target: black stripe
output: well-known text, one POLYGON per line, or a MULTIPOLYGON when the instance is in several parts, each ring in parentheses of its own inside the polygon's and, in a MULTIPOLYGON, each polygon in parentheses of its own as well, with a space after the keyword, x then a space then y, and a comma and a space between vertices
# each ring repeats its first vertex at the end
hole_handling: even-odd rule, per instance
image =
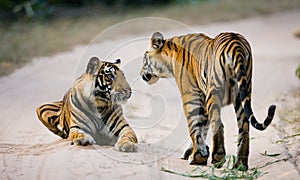
MULTIPOLYGON (((95 119, 93 114, 92 114, 88 111, 82 106, 82 102, 78 99, 79 94, 78 97, 75 93, 75 95, 72 95, 71 98, 72 102, 75 107, 73 108, 77 108, 80 111, 87 117, 89 118, 92 123, 93 123, 94 127, 98 128, 98 126, 96 122, 97 122, 97 119, 95 119)), ((91 103, 90 105, 88 102, 86 103, 88 107, 92 111, 97 108, 95 108, 91 107, 91 103)), ((84 121, 83 119, 82 121, 84 121)))
POLYGON ((190 130, 190 137, 192 137, 197 129, 193 129, 192 128, 188 129, 190 130))
POLYGON ((115 124, 115 128, 114 126, 110 131, 111 132, 115 129, 117 129, 121 123, 122 122, 122 118, 120 121, 120 116, 116 118, 118 119, 115 120, 116 123, 113 124, 115 124))
POLYGON ((177 52, 178 50, 176 43, 173 43, 172 41, 173 46, 175 51, 177 52))
POLYGON ((187 119, 189 119, 194 116, 200 115, 204 115, 204 113, 205 111, 203 107, 198 107, 200 108, 196 108, 192 110, 192 111, 188 113, 188 115, 187 119))
MULTIPOLYGON (((225 78, 225 82, 226 80, 226 76, 224 64, 226 63, 222 62, 223 63, 222 65, 220 60, 220 63, 221 69, 225 78)), ((221 58, 224 62, 225 60, 225 58, 224 53, 222 53, 221 58)))
POLYGON ((233 59, 233 61, 236 59, 238 59, 238 55, 240 54, 239 49, 240 51, 240 46, 236 44, 238 43, 235 42, 231 44, 237 45, 235 47, 231 47, 229 50, 231 51, 231 55, 233 59))
POLYGON ((111 131, 116 127, 117 123, 121 123, 119 122, 120 116, 118 116, 113 119, 110 120, 114 122, 113 123, 109 128, 109 132, 113 132, 111 131))
POLYGON ((245 98, 248 97, 248 93, 247 84, 245 79, 243 79, 239 88, 241 101, 244 101, 245 98))
POLYGON ((59 108, 60 108, 59 106, 62 106, 60 105, 62 104, 59 102, 56 103, 59 104, 60 103, 60 104, 58 107, 58 105, 55 104, 46 104, 41 106, 40 108, 48 107, 59 108))
POLYGON ((183 46, 185 43, 185 36, 181 36, 180 39, 181 37, 181 45, 183 46))
MULTIPOLYGON (((245 77, 245 69, 243 65, 241 64, 238 70, 235 71, 238 73, 237 76, 237 81, 240 81, 242 77, 245 77)), ((239 61, 238 65, 240 63, 239 61)), ((235 69, 237 68, 236 66, 235 69)))
POLYGON ((200 128, 205 125, 203 124, 205 123, 200 122, 197 122, 197 123, 193 125, 192 129, 200 128))
POLYGON ((250 101, 249 100, 246 100, 245 104, 244 102, 244 110, 246 114, 246 117, 249 118, 253 113, 251 107, 250 101))
POLYGON ((127 124, 125 124, 119 128, 118 131, 117 131, 113 134, 118 137, 120 132, 126 127, 130 125, 127 124))
POLYGON ((75 125, 76 126, 71 126, 70 129, 74 128, 81 129, 79 126, 75 125))
POLYGON ((63 130, 64 128, 68 135, 69 133, 69 125, 65 117, 64 116, 63 123, 63 130))
POLYGON ((190 101, 184 103, 183 106, 190 105, 201 105, 202 104, 200 100, 196 99, 194 99, 190 101))
POLYGON ((184 68, 185 60, 185 53, 186 53, 185 49, 183 49, 182 62, 181 64, 182 68, 181 66, 180 79, 180 85, 179 83, 181 92, 183 92, 183 87, 182 83, 183 77, 183 71, 185 67, 184 68))
MULTIPOLYGON (((55 109, 53 109, 46 107, 40 107, 39 109, 39 113, 42 117, 42 114, 46 111, 50 111, 59 112, 61 109, 61 107, 55 106, 54 105, 51 107, 55 107, 55 109)), ((48 106, 50 105, 46 105, 44 106, 48 106)))
POLYGON ((90 130, 91 130, 91 128, 89 124, 87 124, 87 122, 79 116, 72 111, 71 112, 72 116, 74 116, 74 117, 79 123, 84 125, 84 127, 90 130))
POLYGON ((169 40, 167 43, 167 47, 171 50, 172 49, 171 44, 172 46, 172 42, 169 40))
MULTIPOLYGON (((59 121, 56 121, 54 124, 55 128, 56 127, 59 125, 59 121)), ((57 116, 57 118, 58 118, 58 117, 57 116)))
POLYGON ((240 128, 239 128, 238 132, 239 134, 243 133, 243 126, 240 128))
POLYGON ((263 128, 262 124, 259 124, 255 118, 256 117, 252 116, 251 120, 250 120, 253 127, 254 127, 259 130, 263 130, 266 128, 263 128))
POLYGON ((101 114, 101 118, 105 126, 107 123, 107 122, 112 114, 113 112, 112 111, 105 108, 105 110, 104 108, 102 112, 100 112, 101 114))

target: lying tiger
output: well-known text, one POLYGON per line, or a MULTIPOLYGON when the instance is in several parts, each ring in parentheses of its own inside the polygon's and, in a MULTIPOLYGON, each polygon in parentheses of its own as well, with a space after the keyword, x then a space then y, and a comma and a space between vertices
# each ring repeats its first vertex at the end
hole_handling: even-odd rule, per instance
POLYGON ((92 57, 89 62, 85 73, 77 79, 73 86, 65 95, 62 101, 42 105, 42 106, 37 109, 37 115, 40 120, 50 131, 63 138, 68 138, 74 145, 89 145, 97 143, 102 145, 104 140, 114 144, 116 149, 123 152, 133 152, 137 151, 137 139, 136 135, 124 118, 122 110, 121 104, 131 97, 131 89, 123 73, 118 67, 120 63, 119 59, 114 63, 102 61, 95 57, 92 57))
POLYGON ((253 127, 259 130, 265 130, 274 117, 276 105, 269 106, 268 115, 262 124, 257 122, 252 111, 251 104, 252 56, 250 46, 246 39, 239 34, 233 33, 221 33, 212 39, 203 34, 190 34, 182 36, 164 39, 162 33, 156 32, 151 39, 151 49, 144 54, 143 65, 141 72, 142 79, 151 84, 157 82, 159 78, 170 78, 174 77, 180 92, 192 142, 184 153, 182 158, 189 161, 190 164, 206 165, 209 154, 209 148, 205 142, 210 123, 211 124, 213 137, 212 148, 212 164, 220 162, 226 153, 224 145, 224 132, 220 112, 221 107, 233 103, 237 118, 238 130, 238 150, 237 154, 238 158, 235 167, 241 167, 241 170, 248 170, 249 141, 249 120, 253 127))

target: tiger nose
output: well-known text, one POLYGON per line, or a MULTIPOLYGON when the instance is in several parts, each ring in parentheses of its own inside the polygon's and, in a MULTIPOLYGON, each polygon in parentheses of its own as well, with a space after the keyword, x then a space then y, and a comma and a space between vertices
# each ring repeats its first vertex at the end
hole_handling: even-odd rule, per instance
POLYGON ((152 77, 151 74, 144 74, 143 76, 142 74, 142 79, 147 82, 151 80, 152 77))

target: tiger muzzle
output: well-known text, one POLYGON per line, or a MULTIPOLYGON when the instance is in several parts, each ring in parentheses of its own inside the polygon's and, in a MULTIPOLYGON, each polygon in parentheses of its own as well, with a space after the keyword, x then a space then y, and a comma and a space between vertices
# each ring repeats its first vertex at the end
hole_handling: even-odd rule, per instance
POLYGON ((131 88, 125 88, 124 87, 123 92, 125 95, 128 100, 130 98, 132 93, 131 88))
POLYGON ((120 103, 122 104, 126 102, 127 102, 127 101, 131 96, 132 92, 130 88, 122 88, 121 90, 115 91, 111 94, 111 100, 114 102, 120 103))

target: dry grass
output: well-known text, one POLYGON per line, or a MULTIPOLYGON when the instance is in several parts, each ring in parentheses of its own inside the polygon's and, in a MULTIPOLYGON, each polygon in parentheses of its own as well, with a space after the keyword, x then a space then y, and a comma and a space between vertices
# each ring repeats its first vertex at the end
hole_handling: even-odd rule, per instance
POLYGON ((189 25, 202 24, 219 21, 225 21, 243 18, 252 16, 263 15, 290 9, 300 8, 300 0, 210 0, 208 1, 200 1, 200 3, 187 5, 174 5, 155 7, 150 7, 138 9, 129 8, 125 8, 121 11, 114 9, 109 9, 101 7, 89 7, 81 9, 65 10, 63 14, 58 14, 57 17, 49 21, 41 21, 13 22, 4 24, 0 24, 0 42, 1 46, 0 51, 0 76, 6 75, 12 72, 16 69, 31 61, 33 57, 42 56, 47 56, 70 49, 75 45, 81 44, 85 44, 92 40, 96 35, 110 26, 120 22, 134 18, 147 16, 158 17, 164 17, 177 20, 189 25))
POLYGON ((293 90, 295 91, 291 91, 290 94, 286 95, 284 95, 282 101, 281 99, 282 107, 282 108, 279 113, 279 117, 281 121, 281 123, 278 128, 285 136, 286 137, 292 136, 300 132, 300 90, 293 90))
POLYGON ((300 156, 300 143, 299 145, 300 139, 300 110, 299 112, 300 106, 300 90, 296 88, 296 90, 288 92, 288 94, 283 94, 281 97, 280 101, 281 107, 278 112, 278 113, 280 120, 278 123, 274 124, 274 127, 278 129, 280 133, 281 139, 277 140, 276 143, 278 143, 282 145, 286 150, 288 157, 288 161, 292 163, 297 171, 300 172, 300 170, 298 164, 300 159, 299 154, 300 156))

